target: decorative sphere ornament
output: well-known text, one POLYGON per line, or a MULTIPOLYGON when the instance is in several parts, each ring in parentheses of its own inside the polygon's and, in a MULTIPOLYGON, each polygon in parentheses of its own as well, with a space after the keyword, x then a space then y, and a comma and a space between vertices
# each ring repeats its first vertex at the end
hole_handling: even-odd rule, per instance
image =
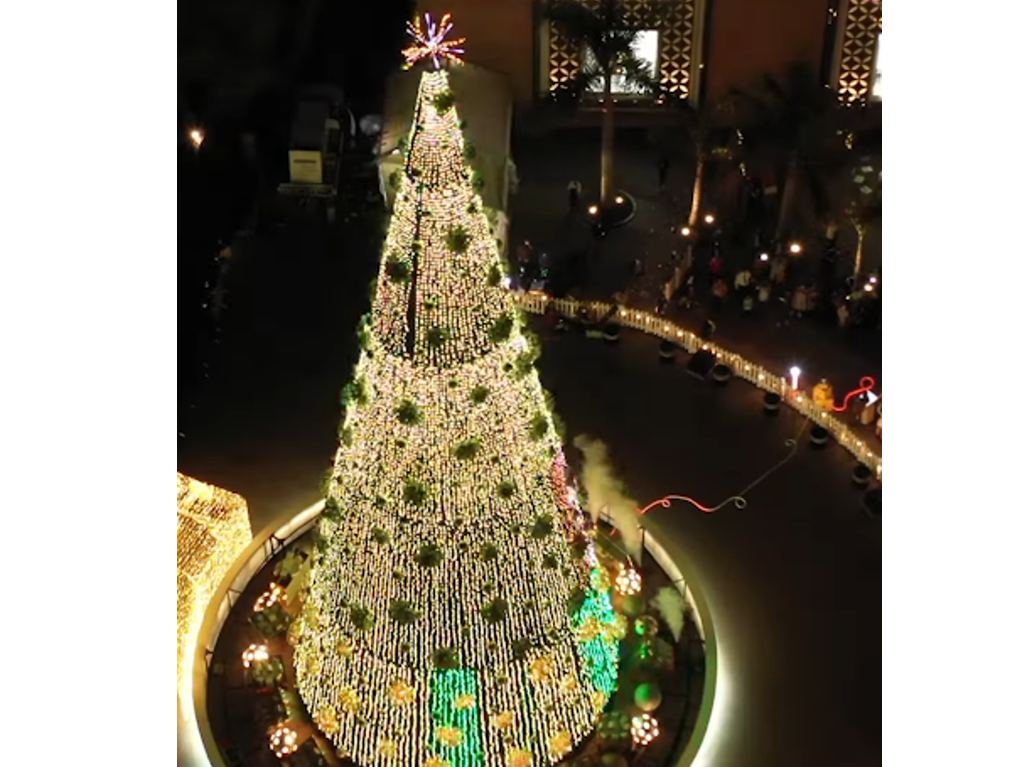
POLYGON ((645 713, 633 717, 630 730, 634 743, 641 747, 649 745, 659 734, 659 729, 657 720, 649 714, 645 713))
POLYGON ((650 713, 656 710, 662 704, 662 693, 659 687, 656 683, 648 682, 637 686, 634 692, 634 703, 643 712, 650 713))
POLYGON ((636 619, 634 627, 634 630, 637 635, 647 637, 652 637, 657 634, 659 625, 657 619, 651 615, 647 614, 636 619))

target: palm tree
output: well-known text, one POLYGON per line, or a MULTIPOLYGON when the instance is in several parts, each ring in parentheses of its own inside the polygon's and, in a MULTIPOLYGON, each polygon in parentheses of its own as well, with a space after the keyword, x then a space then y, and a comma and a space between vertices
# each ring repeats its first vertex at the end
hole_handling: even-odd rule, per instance
POLYGON ((688 218, 688 226, 692 229, 698 225, 702 206, 705 171, 711 157, 713 131, 718 128, 732 124, 734 117, 734 102, 730 96, 717 101, 703 104, 695 108, 690 107, 682 111, 683 128, 693 148, 695 159, 695 168, 690 210, 688 218))
POLYGON ((782 197, 779 206, 776 235, 779 240, 789 231, 794 214, 801 182, 806 181, 813 186, 821 184, 821 174, 835 165, 836 158, 848 150, 843 144, 844 129, 854 111, 840 107, 834 93, 821 84, 812 67, 802 61, 790 66, 782 80, 766 75, 760 89, 733 92, 745 113, 742 120, 748 156, 772 164, 782 185, 782 197))
POLYGON ((579 94, 597 84, 601 84, 603 113, 601 141, 601 207, 608 207, 614 194, 614 101, 612 87, 613 76, 628 86, 649 93, 657 91, 658 84, 647 63, 638 57, 635 51, 638 30, 627 28, 622 0, 602 0, 592 9, 578 0, 549 0, 545 15, 568 39, 587 53, 573 85, 573 90, 579 94))

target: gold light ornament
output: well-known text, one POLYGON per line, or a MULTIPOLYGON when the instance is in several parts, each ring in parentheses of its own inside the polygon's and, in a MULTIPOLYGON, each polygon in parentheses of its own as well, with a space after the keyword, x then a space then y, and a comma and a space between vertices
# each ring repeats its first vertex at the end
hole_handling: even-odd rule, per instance
POLYGON ((625 596, 634 595, 640 593, 642 585, 642 579, 640 573, 629 564, 620 564, 618 573, 616 577, 615 584, 616 591, 620 594, 625 596))
POLYGON ((659 734, 658 722, 654 717, 647 713, 643 713, 632 718, 630 730, 633 742, 638 746, 643 747, 649 745, 659 734))
POLYGON ((298 733, 288 725, 283 722, 274 726, 270 731, 268 737, 270 748, 279 759, 290 755, 294 753, 298 750, 298 733))
POLYGON ((248 669, 255 663, 269 660, 269 651, 266 645, 262 644, 252 644, 242 652, 242 663, 244 668, 248 669))

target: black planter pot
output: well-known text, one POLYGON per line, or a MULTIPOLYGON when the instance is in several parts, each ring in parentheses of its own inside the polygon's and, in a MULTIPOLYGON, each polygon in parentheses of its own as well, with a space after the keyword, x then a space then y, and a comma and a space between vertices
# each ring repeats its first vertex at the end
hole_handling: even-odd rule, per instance
POLYGON ((605 230, 623 226, 630 222, 636 214, 637 205, 635 199, 628 193, 622 190, 618 190, 613 197, 608 207, 601 207, 599 200, 587 204, 588 215, 605 230), (589 214, 590 205, 598 205, 600 211, 595 215, 589 214), (616 201, 621 198, 621 202, 616 201))
POLYGON ((816 425, 811 429, 810 436, 810 443, 816 448, 822 448, 827 445, 830 437, 828 430, 821 426, 816 425))
POLYGON ((763 410, 766 415, 775 416, 779 413, 781 408, 782 398, 778 393, 772 392, 766 392, 763 399, 763 410))
POLYGON ((619 341, 621 329, 619 325, 612 323, 607 323, 602 330, 602 334, 605 341, 609 343, 615 343, 619 341))
POLYGON ((852 480, 854 484, 859 487, 866 487, 873 477, 873 473, 869 467, 861 463, 856 466, 852 473, 852 480))
POLYGON ((664 339, 659 346, 659 357, 662 363, 670 363, 674 362, 678 348, 673 342, 664 339))
POLYGON ((732 372, 729 367, 721 363, 716 363, 711 371, 711 376, 714 382, 719 385, 724 385, 732 378, 732 372))

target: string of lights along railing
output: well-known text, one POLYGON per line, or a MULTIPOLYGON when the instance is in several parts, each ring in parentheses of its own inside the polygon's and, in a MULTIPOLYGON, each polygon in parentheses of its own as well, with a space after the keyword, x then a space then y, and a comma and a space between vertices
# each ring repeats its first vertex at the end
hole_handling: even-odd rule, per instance
MULTIPOLYGON (((692 353, 701 347, 707 349, 715 355, 717 361, 729 367, 734 374, 763 390, 781 395, 784 401, 798 412, 829 431, 840 445, 873 471, 879 481, 882 477, 882 457, 848 424, 832 413, 846 410, 820 407, 812 398, 788 381, 785 375, 780 375, 716 344, 703 339, 697 334, 652 313, 619 306, 614 320, 627 328, 636 329, 674 343, 692 353)), ((591 316, 606 316, 617 307, 608 303, 596 301, 587 302, 555 298, 539 292, 515 292, 516 301, 523 310, 535 314, 542 314, 550 308, 567 317, 575 318, 584 309, 591 316)), ((874 379, 865 376, 856 392, 871 391, 875 384, 874 379)))
POLYGON ((317 725, 342 753, 361 765, 392 764, 429 767, 522 766, 556 762, 588 737, 617 685, 618 644, 627 627, 608 605, 610 579, 595 553, 591 524, 566 480, 564 456, 513 297, 501 284, 504 269, 466 160, 460 122, 445 70, 423 74, 370 317, 361 330, 362 353, 345 396, 346 407, 306 598, 292 629, 298 688, 317 725))

